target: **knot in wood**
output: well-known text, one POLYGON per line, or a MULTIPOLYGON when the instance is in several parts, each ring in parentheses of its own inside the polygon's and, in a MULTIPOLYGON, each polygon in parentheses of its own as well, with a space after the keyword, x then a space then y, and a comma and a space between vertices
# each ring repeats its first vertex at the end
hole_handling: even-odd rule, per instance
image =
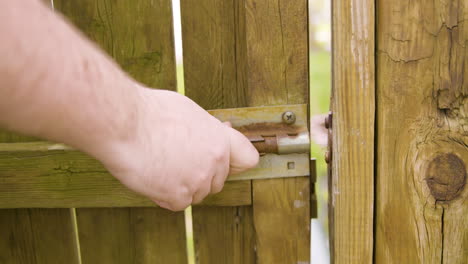
POLYGON ((445 153, 435 157, 429 164, 425 179, 432 195, 437 201, 450 201, 458 197, 464 188, 465 187, 467 175, 465 162, 456 155, 452 153, 445 153))

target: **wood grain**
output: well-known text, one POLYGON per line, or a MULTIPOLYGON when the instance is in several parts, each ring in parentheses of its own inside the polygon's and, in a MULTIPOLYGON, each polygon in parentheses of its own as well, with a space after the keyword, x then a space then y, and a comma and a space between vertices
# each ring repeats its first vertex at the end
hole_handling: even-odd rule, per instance
POLYGON ((54 0, 55 9, 63 14, 88 37, 95 42, 114 59, 118 62, 123 69, 138 81, 150 87, 171 90, 176 90, 175 55, 174 51, 171 0, 146 0, 137 2, 129 0, 120 1, 106 0, 82 0, 78 1, 54 0))
MULTIPOLYGON (((6 144, 0 144, 0 169, 0 208, 35 208, 106 207, 155 207, 154 203, 145 197, 132 192, 106 171, 104 167, 97 161, 89 156, 77 151, 69 150, 60 150, 57 144, 51 144, 43 143, 23 143, 7 144, 10 148, 12 144, 17 151, 5 151, 7 148, 6 144)), ((250 181, 227 182, 222 192, 208 197, 203 201, 203 205, 251 205, 251 185, 250 181)))
POLYGON ((468 47, 468 3, 464 1, 393 1, 379 0, 378 5, 378 21, 377 25, 378 41, 377 73, 378 81, 377 96, 378 104, 378 144, 375 258, 376 263, 466 263, 468 259, 468 223, 466 219, 468 212, 468 188, 466 184, 468 157, 467 109, 468 103, 468 47))
MULTIPOLYGON (((205 0, 201 1, 182 1, 183 38, 184 42, 184 65, 186 94, 207 109, 232 107, 306 103, 307 99, 308 83, 307 1, 278 1, 273 4, 269 1, 222 1, 205 0)), ((296 184, 301 187, 305 179, 276 180, 252 181, 257 201, 264 206, 257 207, 254 202, 253 214, 256 229, 262 226, 261 233, 256 234, 256 263, 286 263, 292 259, 309 262, 309 196, 304 193, 304 208, 298 210, 302 213, 295 211, 294 202, 297 197, 296 184), (287 247, 278 255, 276 251, 282 244, 272 247, 274 243, 285 240, 295 244, 296 248, 287 247), (291 229, 298 232, 289 233, 277 232, 278 226, 274 226, 269 223, 282 223, 282 225, 292 225, 291 229), (280 205, 267 201, 273 197, 266 188, 271 188, 275 197, 284 200, 280 205)), ((205 252, 200 254, 204 259, 199 259, 200 263, 220 263, 213 260, 225 259, 234 254, 230 246, 235 237, 227 237, 223 239, 213 239, 233 232, 217 232, 209 234, 206 229, 195 230, 195 240, 208 241, 205 236, 224 244, 197 244, 199 253, 217 247, 221 249, 210 259, 205 252)), ((194 211, 197 216, 194 220, 195 228, 202 227, 204 218, 218 218, 220 223, 226 222, 226 214, 233 214, 231 209, 217 212, 204 211, 199 213, 194 211)), ((308 191, 309 179, 306 185, 308 191)))
MULTIPOLYGON (((245 23, 245 16, 244 1, 193 0, 181 1, 181 6, 184 60, 185 94, 206 109, 229 108, 246 106, 246 60, 245 23)), ((253 257, 254 243, 253 236, 252 207, 236 207, 216 208, 196 207, 192 209, 196 259, 198 263, 208 264, 227 263, 256 263, 253 257)))
MULTIPOLYGON (((304 103, 308 102, 308 60, 307 1, 277 1, 259 0, 257 1, 246 1, 246 26, 248 73, 248 97, 249 106, 304 103)), ((257 263, 310 263, 310 178, 302 178, 262 180, 253 181, 253 214, 256 233, 256 247, 257 263)))
MULTIPOLYGON (((145 197, 132 192, 106 171, 100 163, 91 157, 78 151, 68 150, 63 145, 44 142, 29 143, 0 144, 0 208, 66 208, 75 207, 79 208, 86 207, 152 207, 156 206, 153 202, 145 197)), ((251 205, 251 181, 235 181, 226 183, 222 192, 209 196, 203 201, 202 205, 215 205, 226 206, 251 205)))
POLYGON ((183 0, 181 4, 182 31, 184 66, 185 94, 206 109, 230 108, 247 106, 246 71, 245 13, 244 0, 238 1, 201 0, 183 0))
MULTIPOLYGON (((175 56, 173 38, 171 0, 122 1, 100 0, 96 1, 92 0, 73 1, 55 0, 55 8, 64 14, 74 24, 118 62, 123 69, 138 81, 150 87, 172 90, 176 89, 175 56)), ((97 263, 152 263, 156 262, 169 263, 182 263, 186 262, 185 237, 185 226, 183 213, 170 214, 158 208, 135 208, 131 209, 104 209, 100 210, 82 209, 77 210, 81 249, 84 262, 97 263), (135 221, 142 221, 141 225, 135 225, 135 221), (98 223, 100 229, 96 229, 94 223, 98 223), (86 239, 81 238, 86 233, 86 239)), ((102 175, 102 171, 98 171, 93 174, 102 175)), ((94 186, 99 184, 94 182, 94 186)))
POLYGON ((77 247, 74 240, 70 209, 4 209, 0 211, 0 263, 5 264, 49 263, 62 263, 79 264, 77 247))
POLYGON ((258 263, 309 263, 310 259, 310 181, 310 177, 301 177, 293 180, 289 179, 279 179, 257 180, 253 181, 253 187, 254 223, 256 234, 256 248, 258 263))
POLYGON ((184 218, 178 216, 183 213, 176 213, 160 208, 128 208, 124 209, 116 208, 95 208, 91 209, 83 209, 77 210, 77 220, 79 228, 79 234, 81 245, 83 263, 181 263, 187 263, 187 259, 185 254, 182 253, 186 251, 185 234, 185 229, 179 227, 184 226, 184 218))
POLYGON ((375 45, 374 30, 374 1, 368 0, 349 0, 343 1, 335 0, 333 4, 332 18, 333 28, 333 61, 332 80, 333 86, 331 108, 333 112, 332 137, 332 173, 329 198, 330 226, 331 263, 372 263, 373 253, 374 156, 375 77, 374 49, 375 45))
POLYGON ((221 263, 226 264, 249 263, 255 263, 255 254, 253 245, 254 241, 254 232, 252 224, 252 210, 250 206, 232 207, 221 207, 203 206, 193 209, 194 228, 197 232, 194 238, 196 251, 196 263, 221 263), (211 247, 216 244, 216 248, 211 247))
MULTIPOLYGON (((205 1, 182 1, 182 12, 186 93, 205 108, 218 108, 303 103, 307 102, 308 80, 307 21, 307 1, 278 1, 272 5, 270 1, 205 1)), ((253 186, 257 201, 264 206, 257 207, 254 201, 253 216, 256 228, 262 226, 261 233, 256 234, 256 262, 261 263, 287 263, 291 259, 297 259, 305 262, 309 261, 309 194, 304 196, 304 207, 299 214, 294 211, 294 202, 297 197, 295 186, 302 184, 304 179, 295 179, 279 180, 254 181, 253 186), (286 247, 280 255, 275 252, 280 246, 271 247, 272 243, 285 240, 295 244, 296 248, 286 247), (297 232, 289 233, 277 232, 278 226, 270 225, 273 223, 291 224, 297 232), (279 207, 273 202, 266 202, 272 197, 266 186, 274 190, 274 196, 285 200, 279 207)), ((199 259, 200 263, 220 263, 211 259, 227 259, 220 256, 233 256, 233 251, 229 246, 235 237, 227 237, 222 240, 212 238, 226 234, 234 234, 234 232, 219 232, 208 234, 206 229, 195 230, 195 239, 206 241, 203 237, 207 236, 216 241, 224 241, 223 244, 197 244, 199 252, 208 251, 215 247, 220 249, 213 258, 199 259)), ((200 212, 194 220, 195 227, 201 227, 204 218, 218 218, 221 223, 226 221, 226 212, 200 212)))
POLYGON ((267 0, 247 0, 245 5, 246 13, 247 65, 248 100, 249 106, 308 103, 308 62, 308 5, 306 0, 295 1, 279 0, 274 2, 267 0))

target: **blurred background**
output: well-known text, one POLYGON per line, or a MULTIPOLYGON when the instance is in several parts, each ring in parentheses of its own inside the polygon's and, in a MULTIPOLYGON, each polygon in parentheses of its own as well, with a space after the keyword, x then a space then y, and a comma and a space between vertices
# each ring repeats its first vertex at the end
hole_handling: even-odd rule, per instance
MULTIPOLYGON (((310 106, 311 122, 314 123, 318 122, 322 123, 324 118, 323 114, 329 112, 329 107, 331 87, 331 0, 309 0, 309 40, 310 62, 309 66, 310 82, 310 106)), ((318 200, 318 219, 312 219, 311 242, 311 259, 315 263, 330 263, 329 259, 328 226, 328 210, 327 206, 328 196, 326 164, 324 160, 324 152, 327 138, 317 129, 313 129, 313 123, 311 128, 312 138, 312 144, 311 148, 312 156, 317 159, 317 178, 316 189, 318 200)))
MULTIPOLYGON (((327 200, 328 202, 326 164, 324 160, 324 154, 326 139, 318 127, 313 128, 315 123, 318 126, 323 124, 324 116, 322 115, 329 111, 329 106, 331 86, 331 0, 309 0, 309 19, 310 79, 310 110, 312 122, 311 135, 312 133, 312 144, 311 148, 312 156, 317 159, 317 178, 316 189, 318 200, 318 219, 312 219, 311 242, 312 254, 311 258, 314 263, 329 263, 328 222, 327 200)), ((174 25, 178 80, 183 80, 181 29, 180 16, 180 0, 173 0, 174 25)), ((188 243, 189 259, 194 260, 194 254, 191 217, 191 208, 186 209, 186 221, 188 237, 188 243)), ((178 81, 178 92, 184 93, 183 82, 178 81)))

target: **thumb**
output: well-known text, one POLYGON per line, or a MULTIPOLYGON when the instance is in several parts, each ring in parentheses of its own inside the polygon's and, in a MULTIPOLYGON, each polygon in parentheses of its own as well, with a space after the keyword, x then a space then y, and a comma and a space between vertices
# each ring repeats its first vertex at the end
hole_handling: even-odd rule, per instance
POLYGON ((259 160, 259 154, 255 147, 252 144, 243 134, 236 130, 231 128, 228 128, 230 132, 230 174, 235 174, 246 170, 252 168, 256 166, 259 160))

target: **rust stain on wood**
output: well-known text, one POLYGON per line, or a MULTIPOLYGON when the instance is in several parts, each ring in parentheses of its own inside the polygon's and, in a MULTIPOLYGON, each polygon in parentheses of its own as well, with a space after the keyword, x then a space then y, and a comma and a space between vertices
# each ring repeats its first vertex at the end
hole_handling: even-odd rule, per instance
POLYGON ((467 173, 466 172, 466 166, 463 161, 456 155, 452 153, 437 155, 430 163, 427 172, 426 181, 433 197, 438 201, 450 201, 458 197, 464 188, 466 184, 467 173))

